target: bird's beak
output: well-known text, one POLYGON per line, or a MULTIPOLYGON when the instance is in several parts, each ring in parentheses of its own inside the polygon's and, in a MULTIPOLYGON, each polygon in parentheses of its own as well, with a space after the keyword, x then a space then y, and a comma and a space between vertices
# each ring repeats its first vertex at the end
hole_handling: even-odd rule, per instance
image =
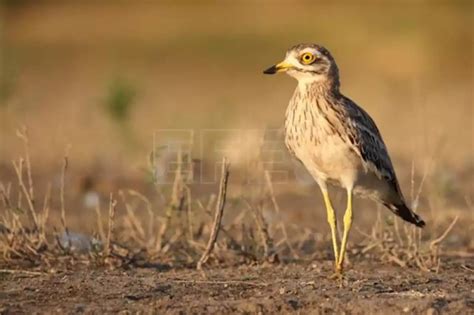
POLYGON ((285 72, 289 69, 293 67, 289 62, 284 61, 274 65, 267 69, 262 72, 265 74, 274 74, 280 72, 285 72))

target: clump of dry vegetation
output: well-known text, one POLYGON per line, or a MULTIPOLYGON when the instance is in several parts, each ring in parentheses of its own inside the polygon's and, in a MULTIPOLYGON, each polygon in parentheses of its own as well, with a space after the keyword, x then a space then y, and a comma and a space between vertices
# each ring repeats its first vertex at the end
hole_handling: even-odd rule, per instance
MULTIPOLYGON (((222 170, 218 193, 209 195, 207 202, 192 199, 191 189, 188 185, 190 170, 183 168, 183 157, 178 153, 175 176, 169 196, 165 196, 158 182, 154 182, 157 193, 166 205, 163 209, 157 209, 147 196, 133 189, 121 189, 116 194, 110 193, 108 208, 105 212, 98 203, 95 210, 97 220, 94 235, 86 235, 72 231, 68 228, 67 205, 65 196, 69 158, 65 154, 61 171, 58 210, 52 204, 52 189, 50 184, 40 207, 37 199, 30 156, 27 129, 23 128, 16 133, 24 145, 24 153, 12 163, 17 179, 17 184, 0 182, 0 193, 2 204, 2 212, 0 220, 0 252, 5 263, 28 262, 34 266, 51 266, 61 262, 94 264, 112 266, 139 266, 150 265, 171 267, 177 265, 191 266, 197 264, 197 269, 202 269, 204 264, 210 260, 221 261, 231 258, 241 258, 248 262, 267 258, 271 241, 264 217, 258 214, 254 225, 242 222, 251 210, 255 215, 261 210, 247 201, 248 210, 236 218, 233 223, 222 226, 222 219, 226 202, 226 196, 230 164, 225 158, 222 162, 222 170), (50 226, 49 221, 51 213, 60 215, 60 227, 50 226), (253 237, 243 239, 245 234, 255 235, 257 232, 265 236, 260 240, 253 237), (236 232, 241 228, 239 240, 236 232), (224 236, 218 241, 219 232, 224 236), (242 245, 248 241, 252 245, 242 245)), ((154 167, 152 160, 150 167, 154 167)))
POLYGON ((381 218, 380 211, 378 211, 377 219, 370 233, 360 232, 366 236, 365 246, 355 252, 359 254, 365 254, 369 252, 373 252, 377 253, 381 260, 394 263, 402 267, 416 267, 424 271, 431 272, 439 272, 441 264, 441 250, 440 246, 442 242, 453 228, 459 217, 455 217, 443 233, 437 237, 422 238, 422 230, 415 227, 404 225, 401 230, 395 217, 392 223, 388 223, 381 218))
MULTIPOLYGON (((0 220, 0 260, 3 265, 21 264, 42 268, 53 268, 59 264, 66 266, 79 264, 126 268, 136 266, 146 266, 162 269, 181 267, 204 269, 205 264, 277 263, 282 260, 297 260, 308 254, 306 247, 308 242, 314 242, 313 231, 293 226, 282 220, 280 207, 275 194, 270 173, 258 164, 255 168, 256 179, 259 183, 249 196, 230 197, 227 193, 231 166, 227 158, 222 161, 220 179, 216 192, 199 198, 193 198, 190 182, 192 178, 192 164, 184 163, 188 158, 178 152, 173 182, 169 193, 164 193, 162 185, 157 180, 153 181, 155 191, 162 206, 158 206, 154 199, 134 189, 121 189, 115 193, 110 193, 107 208, 103 210, 98 203, 95 208, 94 234, 88 235, 70 230, 68 223, 68 211, 66 191, 69 157, 65 154, 61 169, 58 203, 52 202, 53 190, 50 184, 41 198, 36 193, 30 155, 27 129, 23 128, 16 133, 23 144, 23 154, 11 163, 16 175, 16 183, 0 182, 1 215, 0 220), (230 208, 237 209, 237 215, 223 224, 224 213, 230 208), (51 226, 51 215, 60 215, 60 226, 51 226), (271 211, 273 216, 270 221, 266 212, 271 211)), ((434 237, 406 225, 400 228, 396 219, 388 225, 379 213, 370 233, 360 231, 367 237, 362 247, 353 247, 353 253, 356 257, 373 255, 403 267, 416 267, 424 271, 439 271, 441 263, 441 243, 456 224, 457 216, 440 236, 434 237)), ((150 163, 151 173, 156 166, 153 153, 150 163)), ((416 198, 421 194, 421 187, 416 198)))
MULTIPOLYGON (((401 228, 399 225, 399 221, 393 214, 390 221, 382 219, 380 208, 378 208, 375 222, 369 234, 359 230, 359 232, 365 236, 364 246, 357 252, 362 255, 371 251, 377 253, 382 261, 394 263, 402 267, 416 267, 423 271, 439 273, 441 264, 441 244, 452 230, 459 218, 457 214, 445 229, 438 237, 433 234, 424 233, 422 236, 423 230, 413 226, 404 224, 401 228)), ((425 171, 415 192, 415 175, 414 164, 412 164, 411 181, 411 191, 412 207, 416 210, 424 185, 428 175, 428 171, 425 171)))

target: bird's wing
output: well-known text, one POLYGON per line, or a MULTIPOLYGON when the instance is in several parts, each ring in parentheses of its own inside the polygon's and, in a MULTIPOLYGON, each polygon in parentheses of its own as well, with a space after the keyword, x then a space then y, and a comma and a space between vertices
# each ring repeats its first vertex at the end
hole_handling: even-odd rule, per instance
POLYGON ((365 111, 348 98, 344 98, 345 104, 343 108, 346 112, 344 122, 344 132, 342 133, 346 138, 345 140, 349 142, 361 159, 365 168, 369 171, 372 171, 378 178, 383 179, 394 184, 396 189, 399 190, 398 184, 392 163, 385 144, 379 131, 375 123, 366 111, 365 111))
POLYGON ((397 200, 390 199, 379 200, 393 212, 405 220, 414 224, 421 228, 426 224, 422 219, 407 206, 402 193, 389 155, 380 133, 375 123, 366 111, 365 111, 348 98, 344 98, 345 105, 343 109, 345 112, 343 123, 344 132, 338 131, 350 143, 354 150, 360 157, 365 168, 373 173, 379 178, 384 180, 391 185, 393 192, 397 195, 397 200))

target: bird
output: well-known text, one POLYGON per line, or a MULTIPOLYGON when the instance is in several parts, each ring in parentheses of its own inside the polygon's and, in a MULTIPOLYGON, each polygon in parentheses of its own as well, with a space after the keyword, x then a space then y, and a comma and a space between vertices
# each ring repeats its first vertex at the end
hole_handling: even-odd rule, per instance
POLYGON ((286 73, 297 80, 297 86, 291 98, 285 114, 285 144, 292 156, 301 162, 315 180, 321 190, 327 213, 327 219, 330 226, 335 265, 335 275, 342 275, 348 238, 353 219, 352 199, 354 195, 371 199, 382 204, 402 219, 419 227, 424 227, 425 223, 422 218, 409 208, 405 200, 399 185, 391 159, 378 127, 368 113, 340 91, 339 69, 331 53, 323 46, 311 43, 302 43, 294 46, 287 50, 284 60, 263 71, 264 74, 286 73), (347 205, 343 218, 343 232, 339 247, 337 236, 337 219, 328 192, 328 185, 340 186, 347 191, 347 205))

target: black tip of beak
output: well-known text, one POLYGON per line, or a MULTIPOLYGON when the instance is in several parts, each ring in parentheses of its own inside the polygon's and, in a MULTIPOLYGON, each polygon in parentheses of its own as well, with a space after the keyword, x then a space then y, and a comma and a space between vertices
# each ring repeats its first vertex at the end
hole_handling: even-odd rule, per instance
POLYGON ((264 74, 273 74, 277 73, 278 70, 276 66, 274 65, 269 68, 263 71, 264 74))

